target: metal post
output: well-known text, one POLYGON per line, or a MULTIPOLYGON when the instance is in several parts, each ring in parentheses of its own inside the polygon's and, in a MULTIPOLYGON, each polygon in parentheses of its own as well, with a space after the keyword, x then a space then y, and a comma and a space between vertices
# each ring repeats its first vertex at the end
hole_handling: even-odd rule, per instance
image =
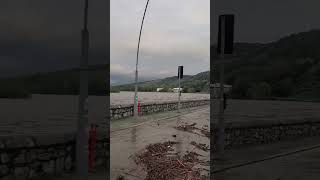
POLYGON ((134 117, 138 117, 138 110, 137 106, 138 96, 138 69, 136 66, 135 77, 135 88, 134 103, 134 117))
MULTIPOLYGON (((214 77, 215 67, 212 62, 213 62, 211 59, 210 63, 210 148, 210 161, 212 165, 214 161, 215 156, 214 158, 215 149, 214 147, 216 144, 215 133, 214 112, 213 112, 215 108, 214 107, 215 102, 214 89, 214 81, 215 75, 214 77)), ((214 166, 210 166, 210 179, 213 179, 213 176, 214 166)), ((213 57, 210 58, 212 59, 213 57)))
POLYGON ((136 57, 136 63, 135 80, 135 86, 134 103, 134 117, 138 118, 138 110, 137 106, 138 96, 138 61, 139 55, 140 43, 142 30, 145 17, 145 16, 149 2, 149 0, 147 0, 147 1, 144 12, 141 25, 140 30, 138 44, 137 52, 136 57))
POLYGON ((80 85, 78 115, 78 124, 76 144, 76 168, 78 176, 78 179, 83 179, 83 180, 88 178, 88 69, 88 59, 89 39, 89 35, 87 27, 88 7, 88 0, 85 0, 84 19, 84 27, 82 31, 82 58, 80 68, 81 66, 80 77, 80 85))
MULTIPOLYGON (((224 131, 224 109, 223 104, 224 84, 224 66, 223 62, 220 65, 220 91, 219 95, 220 105, 219 111, 218 130, 217 149, 217 153, 223 155, 224 151, 225 142, 224 131)), ((222 61, 224 60, 225 33, 225 21, 223 20, 221 24, 221 50, 220 61, 222 61)))
POLYGON ((178 113, 180 113, 180 98, 181 94, 180 87, 180 81, 181 77, 179 76, 181 76, 179 72, 178 83, 178 113))

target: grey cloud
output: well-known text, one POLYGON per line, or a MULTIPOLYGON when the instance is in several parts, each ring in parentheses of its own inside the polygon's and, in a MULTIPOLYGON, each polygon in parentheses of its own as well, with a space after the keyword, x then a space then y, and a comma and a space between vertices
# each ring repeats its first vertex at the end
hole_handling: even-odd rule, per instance
POLYGON ((295 0, 242 0, 217 0, 213 1, 212 0, 213 6, 212 12, 213 16, 211 20, 213 24, 212 35, 211 37, 214 43, 217 37, 217 23, 219 14, 230 13, 235 14, 235 40, 243 42, 271 42, 289 34, 320 28, 320 22, 317 20, 320 15, 319 6, 320 4, 318 0, 309 0, 307 1, 295 0))
MULTIPOLYGON (((209 70, 209 66, 210 22, 209 0, 182 0, 170 1, 168 0, 156 1, 151 0, 145 21, 141 42, 139 66, 140 71, 139 76, 139 80, 148 79, 146 80, 155 79, 176 75, 177 66, 184 65, 186 74, 195 74, 199 72, 209 70)), ((117 64, 123 67, 130 67, 132 74, 128 77, 126 81, 133 81, 134 74, 137 43, 140 24, 144 8, 145 0, 129 1, 131 0, 113 0, 111 3, 111 64, 117 64)), ((116 79, 120 75, 111 74, 111 79, 116 79)))
MULTIPOLYGON (((29 73, 44 71, 50 71, 78 66, 80 55, 81 32, 83 20, 83 1, 75 0, 70 0, 66 1, 62 0, 49 1, 37 0, 24 1, 16 0, 4 0, 0 2, 0 60, 0 66, 5 67, 12 67, 6 70, 6 72, 2 71, 1 76, 12 74, 29 73), (5 57, 9 57, 16 61, 4 61, 5 57), (22 64, 24 68, 19 68, 22 64)), ((90 50, 90 64, 102 63, 106 64, 108 60, 106 50, 109 46, 107 42, 107 37, 108 27, 106 26, 107 18, 107 1, 89 1, 89 14, 90 50)))

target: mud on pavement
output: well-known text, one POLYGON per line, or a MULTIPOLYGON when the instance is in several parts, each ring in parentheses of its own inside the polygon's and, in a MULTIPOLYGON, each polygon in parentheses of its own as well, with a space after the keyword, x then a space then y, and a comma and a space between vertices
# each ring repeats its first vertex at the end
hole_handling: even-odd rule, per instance
POLYGON ((181 179, 196 180, 209 179, 209 171, 210 167, 209 158, 210 154, 209 150, 210 140, 207 136, 209 127, 209 107, 188 113, 181 113, 181 116, 166 120, 149 122, 133 129, 128 129, 111 134, 111 179, 144 179, 149 180, 153 179, 166 180, 176 180, 181 179))

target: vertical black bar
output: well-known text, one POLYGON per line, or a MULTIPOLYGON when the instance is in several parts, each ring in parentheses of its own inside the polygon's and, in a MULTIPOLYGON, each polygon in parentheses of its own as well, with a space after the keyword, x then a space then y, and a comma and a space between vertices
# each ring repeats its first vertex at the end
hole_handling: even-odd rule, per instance
POLYGON ((219 18, 219 24, 218 35, 218 39, 217 50, 218 54, 224 53, 225 54, 232 54, 233 52, 234 31, 234 15, 232 14, 226 14, 224 15, 220 15, 219 18), (224 46, 224 52, 221 52, 222 47, 221 46, 221 40, 222 29, 224 29, 224 41, 225 39, 224 46), (223 23, 223 26, 225 27, 222 27, 222 23, 223 23), (223 20, 225 22, 222 22, 223 20))
POLYGON ((183 77, 183 66, 178 66, 178 78, 182 79, 183 77))
MULTIPOLYGON (((214 39, 210 38, 211 42, 210 53, 211 54, 210 59, 210 138, 210 163, 211 161, 210 168, 210 179, 214 179, 214 173, 213 175, 214 165, 214 156, 217 151, 218 150, 223 153, 224 145, 224 135, 223 108, 224 107, 222 103, 220 103, 220 115, 219 121, 216 125, 214 122, 214 86, 213 88, 214 80, 214 72, 217 68, 214 64, 214 54, 216 54, 214 51, 217 50, 217 54, 221 56, 221 60, 225 59, 224 58, 224 54, 233 54, 234 26, 234 15, 231 14, 221 15, 219 17, 218 27, 213 26, 215 17, 213 11, 213 6, 211 2, 211 12, 210 10, 211 16, 210 20, 211 30, 211 35, 215 28, 218 28, 218 33, 216 50, 212 44, 215 44, 214 39), (219 145, 220 148, 218 149, 216 145, 219 145)), ((224 66, 225 65, 221 64, 220 75, 220 85, 222 88, 219 89, 223 92, 223 72, 224 66)), ((220 92, 220 102, 222 97, 220 92)))
POLYGON ((84 15, 84 25, 81 38, 82 42, 81 56, 82 56, 80 64, 81 69, 80 76, 80 84, 79 101, 78 120, 77 137, 76 144, 77 142, 76 160, 77 162, 76 167, 79 180, 80 179, 88 179, 88 136, 87 132, 88 120, 88 108, 87 104, 88 98, 88 70, 87 72, 88 64, 89 38, 89 34, 87 26, 88 10, 88 0, 85 0, 84 15))
POLYGON ((214 30, 216 28, 214 25, 215 14, 214 13, 214 1, 211 1, 210 4, 210 49, 210 179, 214 179, 213 171, 214 169, 213 159, 215 139, 214 138, 214 115, 213 111, 214 107, 214 90, 212 85, 214 84, 214 64, 213 62, 215 61, 213 55, 214 55, 216 50, 214 47, 214 38, 212 38, 214 30))
POLYGON ((110 1, 107 1, 107 20, 106 24, 107 28, 107 41, 106 54, 107 60, 106 64, 108 64, 107 75, 106 73, 107 84, 106 82, 107 88, 107 111, 107 115, 106 124, 107 124, 106 131, 107 141, 107 145, 106 162, 107 160, 106 171, 107 179, 110 179, 110 119, 111 121, 110 112, 110 71, 110 1))
POLYGON ((183 66, 181 66, 181 73, 180 71, 181 74, 180 79, 184 78, 183 77, 183 66))

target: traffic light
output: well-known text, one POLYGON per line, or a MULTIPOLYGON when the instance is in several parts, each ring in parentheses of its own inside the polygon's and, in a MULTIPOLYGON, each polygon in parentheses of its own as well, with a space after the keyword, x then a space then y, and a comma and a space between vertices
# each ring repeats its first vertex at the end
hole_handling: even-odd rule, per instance
POLYGON ((218 43, 217 50, 218 54, 222 54, 220 53, 227 54, 232 54, 233 52, 234 31, 234 15, 230 14, 224 14, 226 15, 221 15, 219 16, 219 20, 218 39, 218 43), (224 38, 224 52, 222 52, 221 47, 222 41, 224 38), (223 35, 224 37, 221 36, 223 35))
POLYGON ((178 78, 182 79, 183 77, 183 66, 179 66, 178 69, 178 78))

